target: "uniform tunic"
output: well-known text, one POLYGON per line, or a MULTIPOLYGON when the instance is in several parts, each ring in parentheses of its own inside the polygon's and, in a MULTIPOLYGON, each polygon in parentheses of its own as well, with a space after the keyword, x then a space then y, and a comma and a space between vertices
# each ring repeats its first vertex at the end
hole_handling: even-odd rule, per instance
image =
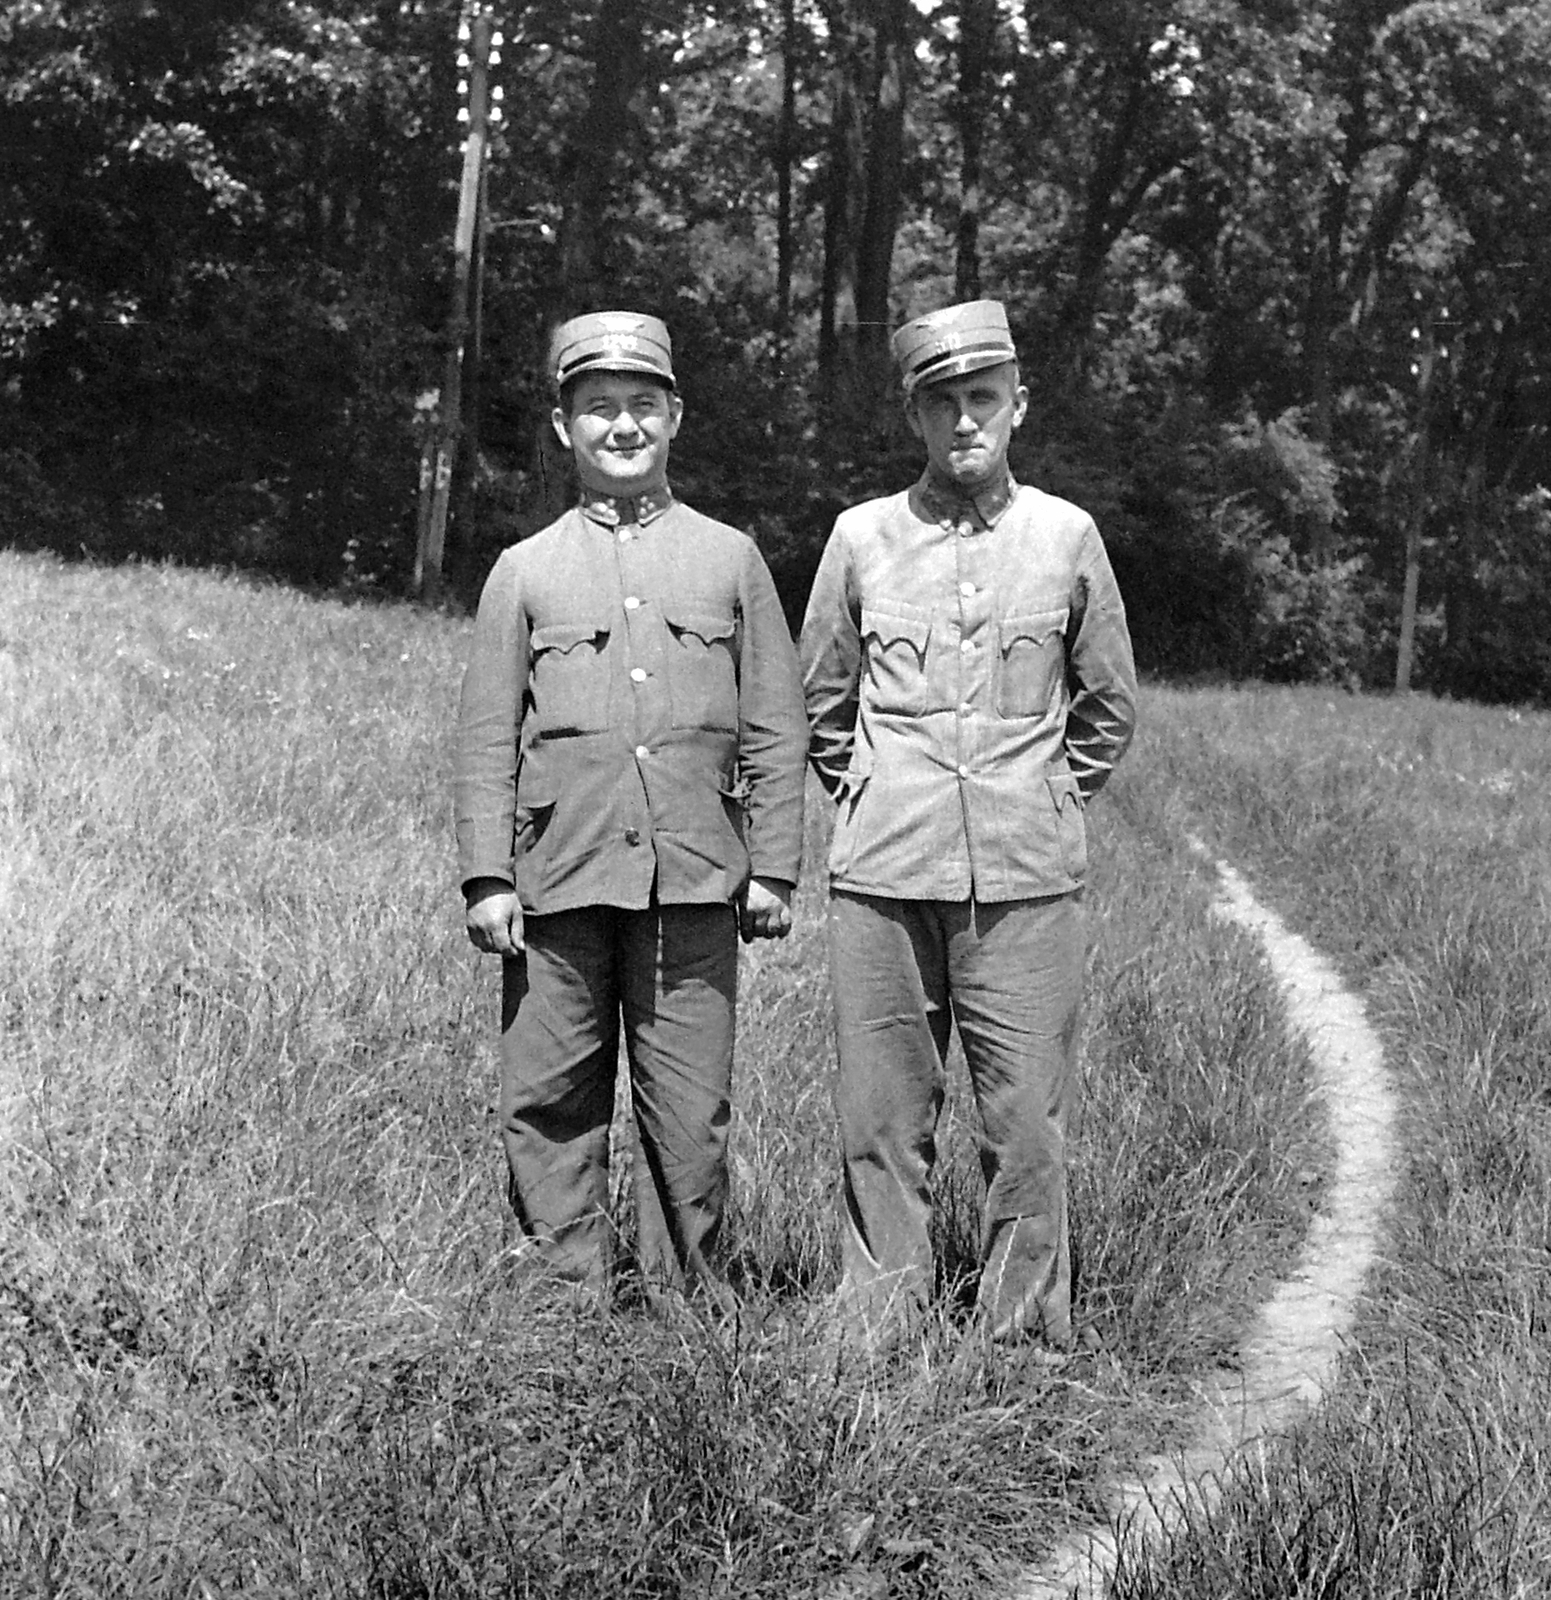
POLYGON ((751 873, 795 883, 801 854, 803 714, 789 635, 773 583, 753 540, 664 496, 635 503, 596 498, 500 556, 484 588, 463 692, 456 750, 456 821, 462 881, 490 877, 516 885, 525 911, 543 914, 583 906, 730 902, 751 873))
POLYGON ((1134 723, 1135 677, 1123 605, 1099 533, 1086 513, 1067 502, 1010 481, 975 502, 938 490, 925 478, 908 492, 860 505, 840 515, 818 569, 803 631, 803 672, 812 732, 811 761, 825 787, 839 802, 829 866, 834 886, 886 897, 993 902, 1071 892, 1082 883, 1087 862, 1082 806, 1098 792, 1128 745, 1134 723))

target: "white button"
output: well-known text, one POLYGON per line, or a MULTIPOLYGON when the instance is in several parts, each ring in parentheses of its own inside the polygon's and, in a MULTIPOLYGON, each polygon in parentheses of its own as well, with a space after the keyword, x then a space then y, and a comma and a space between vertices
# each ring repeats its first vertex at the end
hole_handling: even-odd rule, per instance
POLYGON ((649 756, 649 748, 643 745, 638 745, 634 752, 637 759, 644 760, 649 756))
POLYGON ((623 604, 627 610, 634 610, 639 608, 642 603, 641 599, 636 596, 633 595, 625 597, 623 604))
POLYGON ((975 595, 976 591, 976 587, 972 582, 964 581, 959 586, 959 591, 962 596, 967 597, 971 597, 975 595))
POLYGON ((957 533, 962 537, 969 537, 974 531, 973 525, 967 521, 961 521, 957 527, 957 533))
POLYGON ((618 532, 618 538, 620 542, 627 542, 631 537, 631 531, 627 528, 620 528, 618 532))
POLYGON ((966 702, 959 707, 959 714, 966 717, 971 715, 973 711, 972 703, 966 702))
POLYGON ((648 675, 646 670, 639 667, 631 669, 630 676, 632 680, 637 683, 641 683, 646 681, 648 675))
POLYGON ((961 642, 960 648, 961 653, 966 655, 974 653, 975 648, 973 641, 966 639, 961 642))
POLYGON ((967 765, 961 765, 957 769, 958 776, 962 779, 967 779, 970 775, 970 770, 967 765))

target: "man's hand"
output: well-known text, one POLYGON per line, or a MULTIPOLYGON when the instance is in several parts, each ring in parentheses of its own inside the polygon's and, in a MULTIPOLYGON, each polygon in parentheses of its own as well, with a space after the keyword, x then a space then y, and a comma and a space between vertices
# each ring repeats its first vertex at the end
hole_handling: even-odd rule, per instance
POLYGON ((784 939, 791 932, 792 920, 789 904, 793 888, 783 881, 755 876, 747 885, 737 905, 739 929, 743 942, 749 943, 756 939, 784 939))
POLYGON ((466 927, 472 943, 479 951, 511 957, 521 954, 524 948, 523 916, 519 899, 510 886, 500 879, 476 879, 466 886, 466 927))

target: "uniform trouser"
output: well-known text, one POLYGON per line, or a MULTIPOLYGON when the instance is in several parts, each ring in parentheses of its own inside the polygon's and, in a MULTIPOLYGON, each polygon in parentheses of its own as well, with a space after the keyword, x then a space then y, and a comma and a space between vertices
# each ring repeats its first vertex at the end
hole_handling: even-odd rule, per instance
POLYGON ((950 1017, 957 1023, 982 1124, 981 1162, 987 1188, 977 1307, 992 1337, 1038 1336, 1059 1347, 1072 1342, 1070 1261, 1065 1173, 1068 1120, 1075 1092, 1086 918, 1079 895, 993 904, 895 900, 835 891, 829 909, 830 954, 839 1054, 838 1108, 843 1142, 842 1304, 861 1328, 874 1335, 923 1306, 933 1283, 929 1183, 936 1156, 935 1133, 943 1102, 950 1017))
POLYGON ((526 918, 526 956, 504 963, 501 1126, 508 1159, 512 1208, 545 1265, 560 1276, 602 1287, 613 1257, 607 1158, 622 1018, 639 1146, 634 1166, 639 1262, 647 1288, 682 1287, 688 1278, 718 1282, 710 1262, 724 1214, 737 956, 735 915, 728 905, 667 905, 632 911, 603 905, 526 918))

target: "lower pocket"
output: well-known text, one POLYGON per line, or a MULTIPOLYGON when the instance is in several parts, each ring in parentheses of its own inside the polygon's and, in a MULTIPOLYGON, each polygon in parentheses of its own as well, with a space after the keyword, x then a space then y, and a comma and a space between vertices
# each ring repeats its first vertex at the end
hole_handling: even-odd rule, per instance
POLYGON ((871 752, 858 747, 837 798, 836 811, 827 864, 830 875, 841 876, 848 871, 855 857, 864 800, 871 781, 871 752))
POLYGON ((1068 773, 1049 775, 1046 780, 1055 813, 1055 827, 1061 867, 1072 880, 1080 882, 1085 878, 1087 862, 1084 804, 1080 788, 1075 777, 1068 773))

